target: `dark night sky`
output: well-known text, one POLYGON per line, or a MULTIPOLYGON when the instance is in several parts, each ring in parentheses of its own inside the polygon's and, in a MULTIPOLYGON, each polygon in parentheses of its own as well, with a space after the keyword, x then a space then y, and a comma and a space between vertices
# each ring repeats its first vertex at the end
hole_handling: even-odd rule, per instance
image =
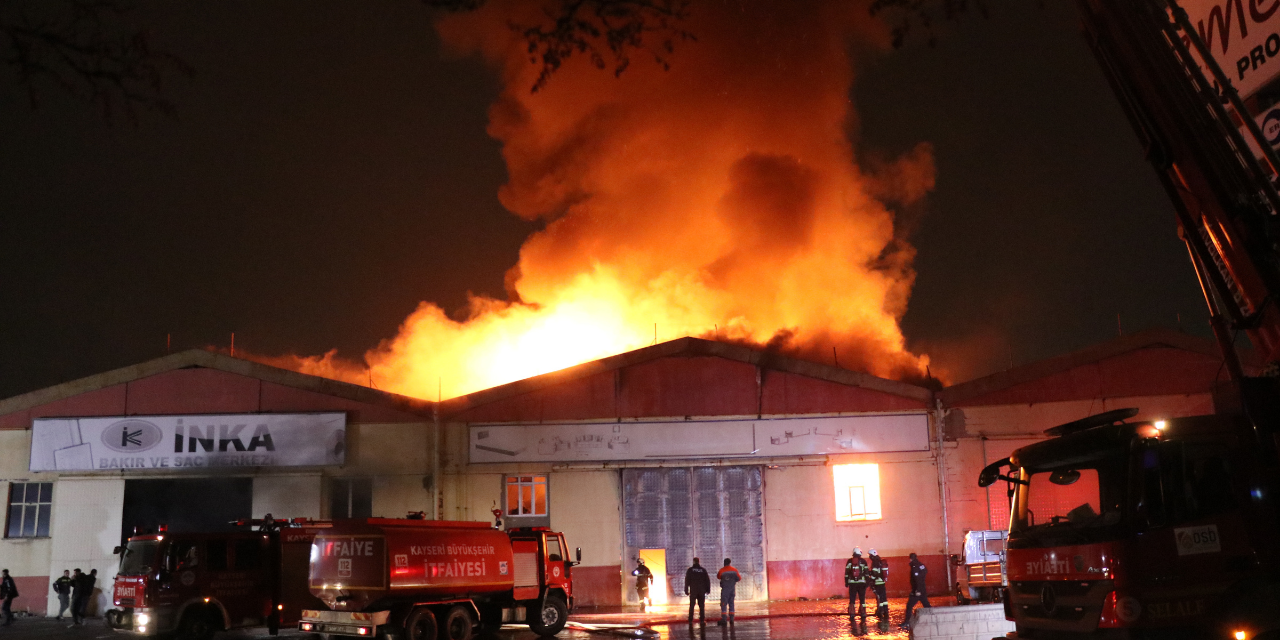
MULTIPOLYGON (((176 349, 225 344, 234 331, 238 347, 265 354, 338 352, 354 358, 387 337, 422 299, 459 309, 468 290, 501 296, 504 275, 533 226, 503 211, 496 198, 505 175, 498 144, 485 134, 486 111, 499 89, 495 76, 478 60, 442 55, 427 10, 412 0, 348 3, 245 2, 153 3, 139 13, 159 42, 197 69, 194 79, 175 78, 166 93, 179 107, 177 120, 145 115, 137 126, 105 123, 99 114, 48 89, 35 110, 8 76, 0 75, 0 382, 1 398, 163 355, 168 332, 176 349)), ((1052 2, 1043 10, 1010 1, 985 20, 972 16, 946 30, 935 49, 917 44, 864 63, 852 97, 859 111, 857 142, 862 153, 900 153, 925 140, 935 145, 938 188, 915 217, 918 279, 903 326, 911 344, 967 378, 1115 338, 1119 313, 1126 332, 1161 324, 1208 336, 1203 305, 1174 226, 1172 213, 1119 108, 1079 34, 1070 3, 1052 2)))

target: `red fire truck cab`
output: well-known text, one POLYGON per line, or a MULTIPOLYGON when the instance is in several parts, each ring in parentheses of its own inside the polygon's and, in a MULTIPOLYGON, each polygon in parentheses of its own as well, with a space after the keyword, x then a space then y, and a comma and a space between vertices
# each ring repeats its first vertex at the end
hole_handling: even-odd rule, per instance
POLYGON ((1276 532, 1269 478, 1261 472, 1259 447, 1244 446, 1239 427, 1224 415, 1126 423, 1138 410, 1125 408, 1050 429, 1052 439, 1026 446, 983 470, 978 483, 984 487, 1004 479, 1010 486, 1011 518, 1007 550, 1006 616, 1016 623, 1017 637, 1179 637, 1183 634, 1248 638, 1277 627, 1280 611, 1264 603, 1274 598, 1278 585, 1272 572, 1276 532))
MULTIPOLYGON (((218 533, 173 533, 165 531, 133 536, 116 551, 121 556, 113 591, 114 608, 106 613, 107 626, 119 631, 148 636, 174 634, 191 639, 207 639, 216 631, 255 626, 267 626, 273 635, 281 625, 293 626, 304 607, 313 608, 320 603, 305 588, 310 544, 321 523, 285 523, 286 527, 276 527, 269 518, 261 529, 218 533)), ((265 521, 250 521, 259 526, 265 521)))

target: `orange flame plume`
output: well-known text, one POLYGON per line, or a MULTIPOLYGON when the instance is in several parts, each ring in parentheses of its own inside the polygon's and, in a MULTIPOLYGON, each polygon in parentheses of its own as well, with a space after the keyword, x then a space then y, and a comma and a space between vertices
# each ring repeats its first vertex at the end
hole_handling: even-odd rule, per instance
POLYGON ((911 206, 934 187, 932 150, 926 145, 871 172, 857 166, 851 141, 852 41, 880 48, 886 40, 883 26, 869 19, 864 3, 796 1, 695 2, 688 30, 698 38, 677 48, 669 72, 639 60, 618 78, 595 69, 588 56, 574 56, 536 93, 529 92, 539 70, 529 64, 524 43, 508 26, 511 16, 536 9, 519 2, 492 2, 479 12, 450 17, 439 24, 446 41, 462 51, 477 50, 501 68, 506 89, 491 110, 489 133, 501 141, 510 179, 499 195, 504 206, 521 217, 545 221, 545 228, 528 238, 508 279, 511 300, 472 297, 466 318, 451 319, 436 305, 425 301, 402 325, 398 335, 365 354, 367 368, 328 356, 277 360, 302 371, 364 383, 418 397, 455 396, 651 344, 663 340, 689 335, 773 346, 787 353, 830 363, 833 348, 841 366, 897 379, 923 379, 927 358, 907 352, 899 325, 913 282, 913 248, 896 234, 891 206, 911 206))

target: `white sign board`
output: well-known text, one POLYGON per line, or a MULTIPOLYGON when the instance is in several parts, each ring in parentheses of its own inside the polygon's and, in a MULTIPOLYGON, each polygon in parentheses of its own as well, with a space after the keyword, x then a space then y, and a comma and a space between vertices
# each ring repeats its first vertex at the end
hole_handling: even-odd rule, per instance
POLYGON ((161 469, 197 471, 213 467, 278 467, 340 465, 344 463, 346 415, 340 412, 299 414, 247 414, 78 418, 41 418, 33 421, 30 460, 30 471, 118 472, 122 469, 161 469))
POLYGON ((656 422, 564 423, 513 425, 470 425, 469 430, 469 460, 473 463, 642 460, 655 458, 762 457, 900 451, 925 451, 929 450, 928 417, 926 413, 746 420, 656 422))
MULTIPOLYGON (((1242 98, 1247 98, 1280 73, 1280 2, 1273 0, 1179 0, 1177 4, 1187 12, 1191 24, 1218 64, 1242 98)), ((1214 83, 1214 75, 1201 62, 1202 72, 1208 81, 1214 83)), ((1199 57, 1194 48, 1187 44, 1193 56, 1199 57)))

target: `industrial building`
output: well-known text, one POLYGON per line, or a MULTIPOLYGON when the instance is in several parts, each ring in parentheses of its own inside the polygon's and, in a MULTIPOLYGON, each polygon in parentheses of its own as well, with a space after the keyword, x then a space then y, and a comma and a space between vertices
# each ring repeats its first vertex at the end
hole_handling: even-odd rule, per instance
MULTIPOLYGON (((550 525, 583 551, 583 565, 573 568, 578 605, 616 605, 636 601, 629 574, 640 557, 658 574, 654 596, 680 599, 684 569, 695 554, 712 568, 729 556, 744 576, 738 599, 823 598, 843 594, 843 564, 854 546, 877 549, 890 563, 889 593, 906 593, 906 556, 915 551, 930 568, 931 592, 943 593, 955 579, 950 561, 968 530, 1003 528, 1008 516, 1001 488, 978 489, 977 470, 1062 423, 1118 407, 1138 407, 1140 419, 1212 413, 1212 387, 1226 375, 1213 343, 1172 331, 1152 330, 938 391, 740 346, 687 337, 436 403, 279 369, 206 351, 184 352, 0 401, 0 483, 9 501, 0 561, 19 582, 18 609, 58 611, 48 582, 67 568, 99 569, 99 587, 108 591, 116 560, 111 551, 133 527, 212 528, 249 516, 332 518, 424 512, 431 518, 492 521, 498 510, 504 527, 550 525)), ((109 606, 105 593, 95 600, 99 612, 109 606)))

